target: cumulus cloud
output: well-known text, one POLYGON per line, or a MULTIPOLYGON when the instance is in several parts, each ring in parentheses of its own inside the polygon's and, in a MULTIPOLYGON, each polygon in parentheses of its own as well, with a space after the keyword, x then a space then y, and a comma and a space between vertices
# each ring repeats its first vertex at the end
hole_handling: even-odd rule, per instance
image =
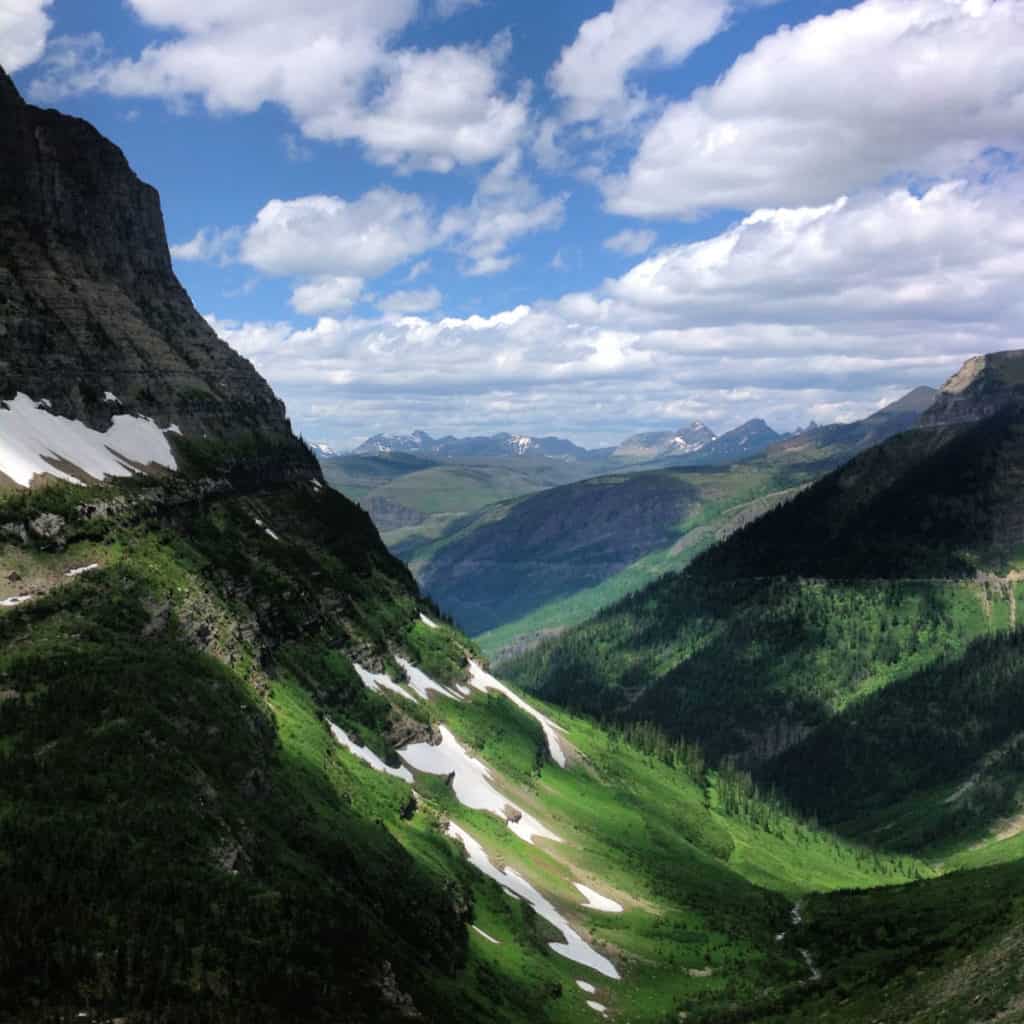
POLYGON ((649 250, 656 240, 656 234, 653 230, 639 229, 625 229, 608 238, 603 242, 603 246, 607 249, 629 255, 639 255, 649 250))
POLYGON ((593 444, 615 441, 641 424, 664 426, 699 417, 721 430, 757 415, 780 427, 870 414, 880 402, 922 383, 938 384, 971 354, 1024 345, 1024 308, 1018 283, 1024 252, 1024 179, 1012 173, 984 186, 960 180, 936 184, 922 194, 895 187, 817 206, 760 210, 707 240, 661 250, 596 290, 474 317, 410 316, 323 318, 312 328, 281 332, 279 324, 234 325, 225 337, 252 357, 285 396, 292 414, 306 432, 340 438, 379 429, 498 430, 558 431, 593 444))
POLYGON ((424 313, 435 309, 441 305, 442 295, 437 288, 432 287, 424 290, 399 290, 377 300, 375 304, 382 312, 390 314, 401 314, 424 313))
POLYGON ((449 210, 442 219, 440 230, 467 259, 466 273, 476 276, 489 275, 505 270, 513 264, 515 258, 506 251, 514 239, 534 232, 559 226, 563 220, 567 195, 561 194, 545 198, 537 187, 522 170, 520 153, 516 151, 509 154, 482 179, 469 206, 449 210))
POLYGON ((221 230, 205 226, 197 232, 188 242, 170 246, 170 250, 174 259, 181 261, 215 262, 223 266, 233 262, 237 255, 237 248, 242 235, 241 228, 232 228, 221 230))
POLYGON ((647 134, 627 173, 604 182, 609 209, 629 215, 694 217, 712 209, 825 203, 837 195, 896 176, 943 176, 957 172, 989 146, 1020 150, 1020 123, 1024 113, 1024 4, 999 0, 865 0, 860 4, 766 36, 715 84, 669 106, 647 134))
POLYGON ((121 60, 97 54, 51 74, 45 86, 50 96, 95 88, 119 96, 159 97, 178 103, 199 96, 211 112, 252 112, 268 101, 286 107, 305 136, 328 141, 360 140, 373 160, 407 169, 425 167, 446 172, 458 163, 473 164, 497 158, 518 140, 527 120, 528 94, 506 94, 500 78, 508 43, 503 37, 486 47, 447 46, 434 50, 395 49, 394 40, 417 16, 417 0, 305 0, 285 6, 274 0, 128 0, 142 21, 172 34, 169 39, 148 45, 136 59, 121 60))
POLYGON ((759 210, 714 238, 661 251, 607 286, 607 295, 646 313, 704 323, 748 321, 826 325, 834 320, 861 321, 894 318, 934 323, 943 332, 998 317, 1001 312, 1019 308, 1014 264, 1024 245, 1024 181, 1014 175, 999 184, 982 186, 963 181, 944 182, 918 196, 904 188, 840 198, 824 206, 759 210))
POLYGON ((565 48, 549 76, 550 87, 566 102, 565 118, 571 122, 600 119, 627 120, 646 110, 649 98, 628 79, 631 73, 643 68, 667 67, 682 62, 698 46, 718 33, 724 25, 730 8, 729 0, 616 0, 612 9, 583 22, 575 41, 565 48))
POLYGON ((271 199, 260 211, 255 221, 246 231, 241 243, 241 260, 268 274, 282 276, 297 275, 367 277, 382 274, 435 244, 431 215, 419 196, 380 187, 355 200, 346 200, 338 196, 312 195, 290 200, 271 199))
POLYGON ((47 38, 53 23, 46 13, 53 0, 5 0, 0 7, 0 65, 10 74, 32 64, 40 58, 45 50, 47 38))
POLYGON ((356 302, 362 290, 363 282, 361 278, 348 276, 326 276, 316 278, 295 288, 291 300, 292 307, 299 313, 312 316, 346 311, 356 302))

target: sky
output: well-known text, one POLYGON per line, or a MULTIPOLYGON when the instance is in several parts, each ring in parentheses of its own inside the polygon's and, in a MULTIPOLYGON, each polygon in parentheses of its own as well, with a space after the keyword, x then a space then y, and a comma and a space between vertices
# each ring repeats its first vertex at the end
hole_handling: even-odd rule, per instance
POLYGON ((593 447, 699 419, 720 432, 756 416, 780 429, 861 417, 919 384, 939 385, 972 354, 1024 346, 1024 0, 287 0, 0 0, 0 59, 28 100, 86 118, 123 148, 137 174, 159 188, 177 273, 211 326, 270 380, 303 437, 347 449, 376 432, 556 434, 593 447))

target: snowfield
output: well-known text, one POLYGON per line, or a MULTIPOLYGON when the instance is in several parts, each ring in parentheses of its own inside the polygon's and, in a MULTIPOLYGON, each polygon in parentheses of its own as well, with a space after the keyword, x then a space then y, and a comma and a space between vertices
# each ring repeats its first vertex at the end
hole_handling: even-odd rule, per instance
POLYGON ((173 470, 178 468, 166 435, 173 427, 165 431, 148 418, 125 415, 114 416, 112 425, 106 432, 96 431, 78 421, 56 416, 48 411, 46 400, 36 402, 21 392, 14 398, 0 405, 0 471, 21 487, 28 487, 36 475, 48 474, 58 479, 77 484, 87 482, 64 470, 55 468, 47 459, 62 460, 92 479, 130 476, 141 466, 153 464, 173 470))
POLYGON ((623 907, 615 901, 598 893, 592 889, 580 883, 573 883, 575 887, 585 898, 587 902, 582 905, 586 908, 609 913, 623 913, 623 907))
POLYGON ((453 774, 452 788, 458 801, 470 809, 487 811, 506 821, 510 830, 530 844, 536 835, 561 843, 561 838, 550 831, 536 819, 513 804, 491 784, 491 773, 485 764, 469 755, 446 726, 441 725, 442 743, 436 746, 426 743, 411 744, 397 752, 415 770, 445 777, 453 774), (509 809, 520 814, 519 820, 513 822, 508 813, 509 809))
POLYGON ((384 763, 375 753, 368 748, 359 746, 339 727, 328 720, 331 732, 337 742, 348 750, 358 758, 374 769, 400 779, 409 783, 413 783, 413 777, 406 767, 393 768, 384 763))
POLYGON ((528 902, 538 914, 562 933, 564 942, 549 942, 550 948, 558 954, 574 962, 584 965, 613 980, 619 980, 620 976, 614 964, 587 944, 548 900, 525 879, 510 868, 500 870, 493 864, 480 844, 470 835, 451 821, 447 829, 449 835, 459 840, 465 848, 471 864, 485 875, 491 878, 511 894, 528 902))
POLYGON ((420 613, 419 617, 421 622, 427 626, 432 629, 437 629, 439 628, 438 624, 434 622, 427 616, 423 613, 420 613))
POLYGON ((515 705, 539 722, 546 738, 550 755, 555 763, 562 768, 566 768, 566 757, 557 733, 565 731, 530 705, 507 686, 488 673, 474 661, 470 661, 470 685, 482 692, 493 691, 500 692, 515 705))
POLYGON ((416 702, 418 699, 415 694, 409 692, 383 673, 372 673, 357 663, 352 662, 354 669, 366 688, 378 692, 385 690, 391 691, 410 701, 416 702))
POLYGON ((409 684, 424 700, 428 700, 430 690, 457 701, 463 700, 458 694, 435 682, 421 670, 406 660, 400 657, 395 659, 405 672, 409 680, 409 684))

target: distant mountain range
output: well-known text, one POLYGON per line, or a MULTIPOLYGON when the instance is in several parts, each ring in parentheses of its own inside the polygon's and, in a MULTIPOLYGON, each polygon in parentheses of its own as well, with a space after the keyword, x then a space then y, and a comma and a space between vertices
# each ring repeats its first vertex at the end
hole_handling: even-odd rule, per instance
MULTIPOLYGON (((457 437, 449 435, 437 439, 421 429, 408 434, 377 434, 367 439, 350 454, 361 456, 408 454, 438 460, 471 458, 526 457, 577 460, 611 459, 613 463, 639 463, 666 459, 679 460, 680 464, 713 464, 727 462, 754 455, 786 436, 775 431, 762 419, 753 419, 719 436, 700 420, 676 429, 638 433, 612 448, 586 449, 558 436, 537 437, 503 432, 488 436, 457 437)), ((342 454, 330 445, 320 442, 310 446, 321 456, 330 458, 342 454)))
POLYGON ((588 458, 589 452, 567 440, 555 437, 536 437, 506 433, 462 438, 451 436, 435 438, 420 429, 408 434, 378 434, 371 437, 354 450, 353 454, 369 456, 400 453, 443 459, 453 458, 506 457, 537 457, 567 459, 588 458))

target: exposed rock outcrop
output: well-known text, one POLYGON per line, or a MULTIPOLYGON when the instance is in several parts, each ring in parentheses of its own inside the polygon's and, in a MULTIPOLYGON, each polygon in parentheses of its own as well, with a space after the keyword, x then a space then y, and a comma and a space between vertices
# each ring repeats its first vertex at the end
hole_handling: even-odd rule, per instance
POLYGON ((1011 403, 1024 401, 1024 350, 1012 350, 972 357, 944 385, 933 404, 922 417, 921 426, 932 427, 974 422, 987 418, 1011 403))
POLYGON ((148 417, 164 429, 176 424, 186 439, 225 442, 229 472, 257 471, 261 476, 318 475, 314 460, 292 434, 282 403, 250 364, 221 340, 199 314, 173 272, 157 190, 137 179, 121 151, 85 121, 25 104, 10 78, 0 68, 0 402, 23 392, 36 401, 46 401, 52 414, 81 421, 94 430, 107 430, 118 413, 148 417))

